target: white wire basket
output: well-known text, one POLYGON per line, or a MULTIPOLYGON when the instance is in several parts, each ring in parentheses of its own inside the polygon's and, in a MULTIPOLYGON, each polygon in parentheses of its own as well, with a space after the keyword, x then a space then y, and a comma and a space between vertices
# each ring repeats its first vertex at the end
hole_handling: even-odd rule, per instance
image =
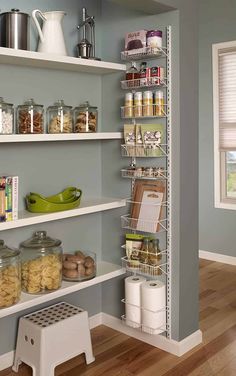
POLYGON ((122 144, 121 147, 121 153, 122 157, 150 157, 155 157, 155 158, 159 157, 163 158, 168 156, 167 149, 167 144, 163 144, 155 145, 155 147, 150 147, 150 145, 140 144, 129 144, 131 145, 126 144, 122 144))
POLYGON ((138 218, 133 218, 128 214, 126 215, 121 216, 121 225, 123 229, 126 229, 135 231, 139 231, 149 233, 154 233, 167 232, 167 224, 168 220, 166 218, 161 220, 156 221, 152 220, 146 220, 138 218))
POLYGON ((167 48, 165 47, 142 47, 142 48, 126 51, 122 51, 121 54, 121 59, 127 61, 139 60, 145 58, 163 58, 167 57, 167 48))
POLYGON ((153 88, 153 89, 161 87, 163 88, 167 87, 168 83, 167 84, 167 79, 166 77, 162 78, 157 76, 153 77, 149 77, 140 79, 141 78, 130 80, 125 80, 121 81, 121 87, 123 90, 142 89, 149 88, 153 88))
POLYGON ((128 119, 132 118, 137 119, 160 118, 165 118, 168 116, 167 111, 167 104, 161 104, 163 105, 155 104, 144 104, 146 105, 130 106, 122 106, 121 109, 121 118, 124 119, 128 119))
POLYGON ((161 263, 161 261, 160 260, 160 264, 156 265, 145 264, 135 260, 132 260, 126 256, 125 256, 121 258, 122 262, 122 268, 126 271, 134 273, 143 275, 149 277, 157 277, 163 275, 163 274, 168 275, 167 270, 167 263, 161 263))
POLYGON ((156 168, 148 167, 137 167, 135 168, 130 168, 122 169, 121 172, 121 176, 124 178, 129 178, 133 179, 134 178, 138 179, 157 180, 164 180, 168 179, 168 171, 160 167, 156 168))

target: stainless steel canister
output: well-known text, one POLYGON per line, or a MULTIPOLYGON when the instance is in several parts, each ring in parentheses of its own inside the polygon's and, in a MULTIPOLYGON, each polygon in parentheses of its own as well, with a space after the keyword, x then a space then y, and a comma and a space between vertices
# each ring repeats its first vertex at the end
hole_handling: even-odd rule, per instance
POLYGON ((29 15, 25 13, 21 13, 19 9, 12 9, 11 12, 0 13, 0 47, 6 47, 16 49, 29 50, 29 15))

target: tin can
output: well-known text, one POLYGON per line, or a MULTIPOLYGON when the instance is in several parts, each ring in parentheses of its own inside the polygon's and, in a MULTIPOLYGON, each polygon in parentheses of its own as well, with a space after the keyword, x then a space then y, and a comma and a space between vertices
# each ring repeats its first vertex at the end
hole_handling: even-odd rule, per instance
POLYGON ((151 68, 151 77, 152 85, 161 85, 163 83, 164 77, 164 69, 163 67, 155 66, 151 68))
POLYGON ((156 116, 161 116, 165 115, 164 104, 164 95, 162 91, 160 90, 159 90, 154 93, 155 115, 156 116))
POLYGON ((133 117, 133 93, 131 92, 129 92, 125 94, 125 102, 124 113, 124 117, 128 118, 129 117, 133 117))
POLYGON ((153 95, 152 91, 145 91, 143 94, 143 116, 148 117, 154 116, 153 115, 153 95))
POLYGON ((134 116, 137 117, 142 117, 142 102, 143 98, 142 96, 142 92, 136 92, 134 95, 134 116))

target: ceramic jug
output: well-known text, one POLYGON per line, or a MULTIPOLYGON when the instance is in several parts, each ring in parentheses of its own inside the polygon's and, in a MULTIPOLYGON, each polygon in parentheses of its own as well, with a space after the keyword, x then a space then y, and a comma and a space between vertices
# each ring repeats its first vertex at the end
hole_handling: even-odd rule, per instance
POLYGON ((38 52, 49 53, 60 55, 67 55, 64 37, 61 23, 63 18, 65 14, 63 11, 58 11, 42 12, 37 9, 32 11, 32 17, 36 25, 39 35, 39 41, 37 50, 38 52), (37 18, 37 13, 43 21, 42 30, 37 18))

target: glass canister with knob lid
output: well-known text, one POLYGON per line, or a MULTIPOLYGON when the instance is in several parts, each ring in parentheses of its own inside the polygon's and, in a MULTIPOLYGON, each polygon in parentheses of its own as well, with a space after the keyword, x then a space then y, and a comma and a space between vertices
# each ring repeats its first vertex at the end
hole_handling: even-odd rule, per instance
POLYGON ((21 282, 20 261, 20 251, 16 250, 10 248, 5 245, 3 240, 0 240, 0 308, 5 308, 11 306, 15 304, 19 301, 21 293, 21 282))
POLYGON ((47 129, 48 133, 72 133, 73 131, 72 118, 72 106, 65 105, 63 100, 58 100, 53 106, 49 106, 47 110, 47 129))
POLYGON ((44 133, 44 110, 43 105, 36 104, 34 100, 32 99, 28 99, 30 100, 25 101, 23 105, 19 105, 17 108, 17 129, 19 134, 40 134, 44 133))
POLYGON ((77 133, 83 133, 96 132, 97 130, 97 126, 98 114, 97 107, 93 106, 90 105, 88 101, 86 101, 86 102, 77 107, 74 108, 74 132, 77 133))
POLYGON ((0 134, 12 134, 14 130, 13 131, 14 119, 14 113, 13 104, 5 103, 2 97, 0 97, 0 134))
POLYGON ((60 288, 62 277, 62 252, 61 241, 57 239, 53 239, 48 236, 47 235, 46 231, 36 231, 31 238, 25 241, 20 244, 21 257, 22 261, 21 269, 22 285, 22 291, 33 294, 44 294, 60 288))

